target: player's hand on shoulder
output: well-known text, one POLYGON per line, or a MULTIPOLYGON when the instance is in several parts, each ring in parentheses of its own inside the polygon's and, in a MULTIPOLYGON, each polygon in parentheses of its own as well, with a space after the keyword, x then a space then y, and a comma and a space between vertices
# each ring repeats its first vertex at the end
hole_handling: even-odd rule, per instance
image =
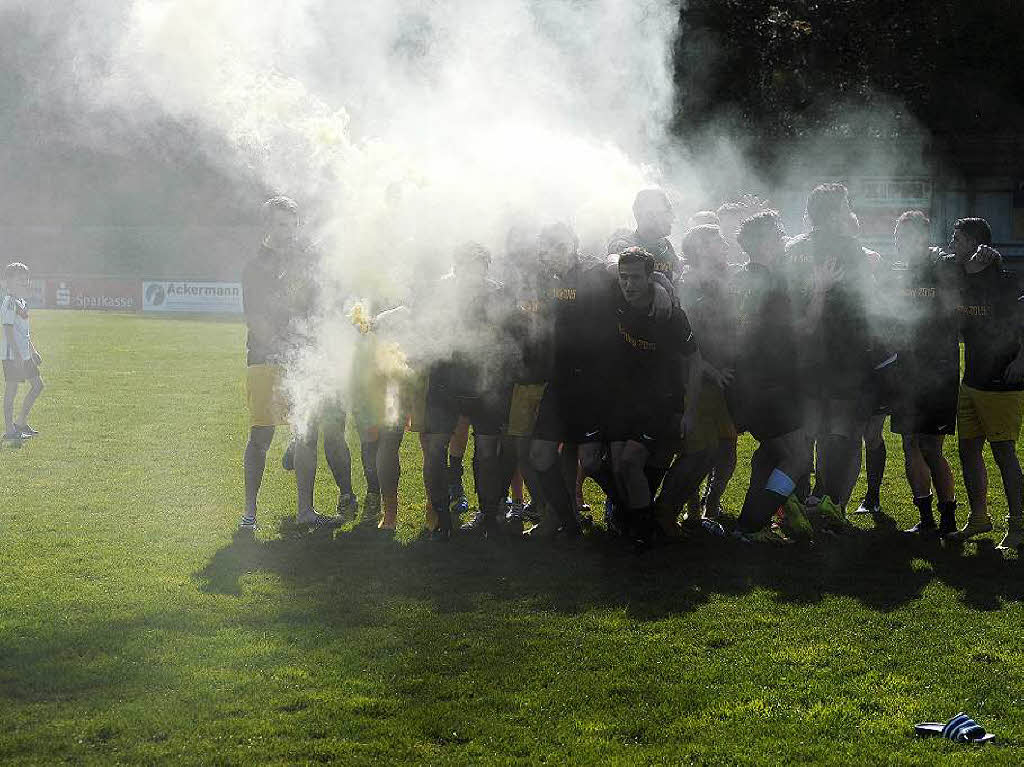
POLYGON ((652 305, 649 316, 653 317, 657 322, 666 321, 671 317, 674 303, 672 294, 659 283, 655 283, 654 288, 652 305))
POLYGON ((815 264, 812 268, 812 288, 815 293, 822 293, 826 292, 835 284, 844 278, 844 270, 833 256, 820 263, 815 264))
POLYGON ((994 263, 1002 265, 1002 257, 1000 253, 992 247, 985 245, 980 245, 970 259, 981 267, 986 268, 994 263))

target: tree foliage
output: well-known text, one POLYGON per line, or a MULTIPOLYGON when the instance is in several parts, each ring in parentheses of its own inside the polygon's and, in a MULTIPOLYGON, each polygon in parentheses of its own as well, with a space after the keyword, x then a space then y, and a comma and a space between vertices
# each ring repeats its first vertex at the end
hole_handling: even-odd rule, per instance
POLYGON ((824 132, 897 135, 918 130, 956 134, 1007 132, 1024 128, 1024 1, 1016 0, 905 0, 899 4, 886 0, 691 0, 681 9, 681 30, 675 52, 677 95, 676 129, 680 132, 714 128, 745 131, 756 137, 798 137, 824 132))

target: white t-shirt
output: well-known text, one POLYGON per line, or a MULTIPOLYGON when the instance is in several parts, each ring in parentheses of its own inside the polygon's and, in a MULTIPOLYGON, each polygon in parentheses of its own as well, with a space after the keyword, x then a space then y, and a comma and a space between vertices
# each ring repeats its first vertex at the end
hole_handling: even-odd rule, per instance
POLYGON ((0 303, 0 348, 0 360, 18 359, 27 360, 31 358, 31 351, 28 308, 26 300, 6 294, 0 303), (7 332, 4 326, 13 326, 15 349, 8 349, 7 332))

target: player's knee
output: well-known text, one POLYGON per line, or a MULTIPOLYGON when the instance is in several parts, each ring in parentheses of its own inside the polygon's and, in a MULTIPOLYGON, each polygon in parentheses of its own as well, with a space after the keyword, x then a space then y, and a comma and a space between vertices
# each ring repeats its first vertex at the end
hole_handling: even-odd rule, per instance
POLYGON ((919 451, 926 462, 931 463, 942 457, 942 451, 941 444, 930 440, 921 440, 918 446, 919 451))
POLYGON ((44 388, 44 383, 41 377, 36 377, 32 382, 32 389, 35 394, 39 394, 44 388))
POLYGON ((270 447, 275 431, 274 427, 255 426, 250 429, 249 443, 249 447, 265 453, 270 447))
POLYGON ((632 442, 627 442, 620 455, 620 470, 624 473, 632 474, 636 472, 642 472, 647 462, 648 452, 642 445, 632 442))
POLYGON ((498 437, 486 437, 478 436, 475 443, 474 452, 474 459, 487 461, 495 459, 498 454, 498 437))
POLYGON ((1001 441, 991 443, 993 458, 1000 467, 1016 468, 1019 473, 1020 467, 1016 454, 1015 442, 1011 441, 1001 441))
POLYGON ((553 443, 539 441, 535 441, 530 445, 529 452, 529 460, 534 469, 540 472, 544 472, 551 469, 557 459, 557 446, 553 443))

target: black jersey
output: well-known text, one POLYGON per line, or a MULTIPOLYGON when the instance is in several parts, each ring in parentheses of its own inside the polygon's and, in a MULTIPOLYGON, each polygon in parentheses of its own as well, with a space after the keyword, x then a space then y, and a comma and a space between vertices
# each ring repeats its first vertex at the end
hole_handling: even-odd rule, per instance
POLYGON ((780 271, 750 261, 733 275, 728 286, 734 309, 735 323, 735 386, 745 391, 764 389, 797 388, 799 382, 798 367, 798 345, 789 283, 780 271))
POLYGON ((486 390, 498 388, 510 380, 517 365, 518 348, 514 336, 515 301, 499 283, 488 280, 472 288, 462 287, 452 275, 445 275, 416 306, 419 335, 416 341, 419 347, 416 355, 434 363, 431 377, 435 384, 447 388, 460 395, 475 396, 486 390))
POLYGON ((1022 321, 1021 286, 1016 275, 994 264, 975 274, 965 274, 961 299, 958 309, 965 350, 965 366, 963 382, 966 386, 987 391, 1024 391, 1024 384, 1006 382, 1005 369, 1016 356, 1020 348, 1022 321))
POLYGON ((628 305, 618 288, 608 298, 604 313, 608 332, 602 385, 618 396, 647 398, 653 401, 680 401, 683 394, 682 368, 684 358, 696 352, 697 344, 686 313, 676 305, 668 319, 656 320, 647 309, 639 310, 628 305))
POLYGON ((861 394, 878 355, 872 326, 869 317, 869 306, 875 299, 875 282, 870 261, 855 238, 839 233, 813 230, 794 239, 786 246, 788 278, 800 300, 796 311, 802 311, 810 297, 813 267, 833 259, 844 274, 825 294, 821 318, 816 327, 810 328, 806 341, 801 350, 802 375, 815 383, 821 396, 857 399, 861 394))
POLYGON ((702 279, 693 273, 688 273, 677 286, 677 296, 693 330, 702 358, 718 369, 734 367, 736 354, 735 342, 736 320, 733 303, 729 299, 728 289, 729 277, 725 272, 718 279, 702 279))
POLYGON ((242 275, 243 307, 247 325, 247 364, 282 363, 304 338, 302 334, 305 324, 315 311, 318 290, 315 271, 316 262, 313 252, 307 248, 296 246, 285 251, 276 251, 262 245, 256 257, 246 265, 242 275))
POLYGON ((959 306, 964 277, 963 271, 954 258, 930 250, 927 255, 903 269, 891 269, 880 286, 882 292, 890 297, 891 314, 881 318, 881 322, 890 321, 896 335, 895 347, 899 355, 900 378, 910 385, 936 377, 958 377, 960 360, 959 337, 959 306))

